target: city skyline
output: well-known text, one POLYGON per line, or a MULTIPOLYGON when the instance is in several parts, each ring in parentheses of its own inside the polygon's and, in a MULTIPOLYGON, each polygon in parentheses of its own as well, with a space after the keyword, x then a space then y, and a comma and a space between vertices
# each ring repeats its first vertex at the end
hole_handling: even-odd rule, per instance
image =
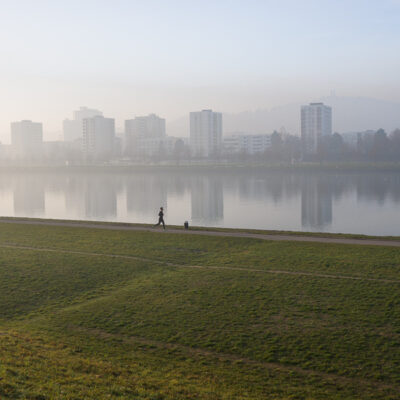
POLYGON ((221 157, 235 158, 247 155, 255 159, 261 156, 268 162, 280 159, 290 163, 323 157, 328 160, 343 161, 343 157, 352 160, 393 160, 399 157, 398 145, 399 127, 388 133, 380 128, 337 133, 332 130, 332 108, 321 102, 300 106, 301 137, 292 134, 283 128, 279 131, 257 133, 250 131, 223 132, 223 114, 209 109, 189 112, 189 137, 166 135, 166 120, 155 114, 125 120, 125 130, 116 136, 115 119, 104 117, 102 111, 82 106, 73 112, 73 119, 64 119, 63 124, 63 141, 43 141, 43 123, 26 120, 11 123, 11 145, 1 145, 2 161, 21 162, 55 162, 68 165, 78 163, 89 164, 99 162, 140 162, 174 160, 178 163, 183 159, 212 159, 217 160, 221 157))
MULTIPOLYGON (((400 104, 380 101, 375 99, 344 97, 340 97, 333 93, 330 97, 321 98, 317 101, 335 109, 335 120, 332 128, 333 132, 344 133, 371 130, 385 129, 388 133, 400 127, 400 104), (362 116, 363 124, 357 124, 357 119, 362 116)), ((299 117, 299 109, 311 102, 305 101, 301 103, 294 103, 268 110, 245 111, 241 113, 232 114, 219 110, 224 118, 224 133, 232 134, 244 132, 251 134, 263 134, 283 129, 287 132, 296 136, 301 136, 301 123, 299 117), (285 115, 292 119, 291 124, 283 124, 285 115)), ((86 112, 86 117, 97 114, 102 115, 101 111, 83 106, 79 106, 79 110, 73 111, 73 119, 64 117, 72 111, 65 112, 63 118, 59 122, 59 130, 53 135, 49 134, 45 121, 37 119, 27 118, 26 115, 17 120, 9 121, 6 131, 0 133, 0 144, 10 144, 10 127, 13 122, 27 120, 39 120, 43 125, 43 141, 57 141, 62 140, 71 141, 64 136, 67 129, 69 135, 73 135, 76 130, 75 123, 81 121, 86 112)), ((176 136, 190 138, 190 123, 189 116, 192 109, 187 114, 176 120, 171 121, 162 116, 166 123, 166 130, 176 136)), ((125 131, 125 121, 144 116, 137 113, 131 113, 122 120, 118 120, 114 114, 116 134, 122 136, 125 131)), ((146 115, 158 115, 154 112, 150 112, 146 115)))
POLYGON ((84 103, 116 117, 118 130, 124 119, 156 112, 171 122, 192 110, 210 108, 226 113, 236 113, 247 110, 268 109, 284 104, 312 102, 334 89, 340 96, 376 98, 400 104, 400 57, 398 37, 400 32, 400 2, 395 0, 365 1, 358 0, 321 2, 313 0, 300 3, 293 0, 287 0, 277 3, 270 1, 201 2, 118 1, 54 2, 44 0, 36 2, 4 0, 2 4, 3 18, 0 30, 4 39, 0 44, 5 61, 0 67, 0 76, 2 84, 0 127, 1 142, 9 142, 4 136, 8 131, 9 122, 24 119, 43 121, 45 129, 44 135, 54 140, 61 131, 60 121, 66 118, 66 111, 84 103), (91 12, 96 5, 96 13, 91 12))

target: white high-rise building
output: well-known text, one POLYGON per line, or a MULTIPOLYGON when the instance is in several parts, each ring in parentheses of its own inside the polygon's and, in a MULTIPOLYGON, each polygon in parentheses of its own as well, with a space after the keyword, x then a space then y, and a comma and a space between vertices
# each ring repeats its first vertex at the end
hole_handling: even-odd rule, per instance
POLYGON ((23 121, 11 123, 11 142, 13 150, 15 156, 20 157, 36 157, 40 153, 42 149, 43 139, 43 132, 42 123, 33 122, 29 120, 23 120, 23 121))
POLYGON ((105 160, 110 158, 113 154, 115 141, 115 120, 111 118, 106 118, 102 116, 93 116, 95 117, 83 119, 83 132, 82 149, 85 156, 91 159, 101 159, 105 160))
POLYGON ((322 103, 310 103, 309 105, 301 107, 301 135, 304 154, 316 154, 322 137, 332 135, 332 109, 322 103))
POLYGON ((195 156, 208 157, 217 154, 221 151, 222 135, 222 114, 211 110, 203 110, 199 112, 190 112, 190 145, 192 152, 195 156))
POLYGON ((148 148, 155 150, 150 153, 157 152, 166 136, 166 124, 165 119, 161 118, 154 114, 151 114, 147 116, 140 116, 130 120, 125 120, 125 148, 128 155, 142 156, 149 155, 148 148))
POLYGON ((72 120, 66 118, 63 122, 63 131, 64 141, 68 142, 72 142, 79 139, 82 139, 83 133, 83 120, 87 118, 91 118, 97 116, 103 116, 102 112, 94 109, 90 109, 86 107, 80 107, 79 110, 74 111, 72 120))

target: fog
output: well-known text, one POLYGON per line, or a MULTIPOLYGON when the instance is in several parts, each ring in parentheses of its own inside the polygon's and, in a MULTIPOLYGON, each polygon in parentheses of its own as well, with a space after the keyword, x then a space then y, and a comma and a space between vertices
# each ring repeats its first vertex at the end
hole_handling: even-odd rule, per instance
MULTIPOLYGON (((161 1, 49 1, 5 0, 1 2, 0 47, 3 61, 0 66, 1 91, 0 140, 9 144, 10 122, 26 119, 42 122, 45 140, 58 140, 62 134, 62 122, 77 107, 84 105, 102 110, 105 115, 115 118, 117 130, 122 129, 126 119, 155 112, 171 123, 171 135, 184 135, 189 132, 173 132, 174 122, 188 115, 191 110, 211 109, 228 114, 270 109, 288 104, 305 104, 317 100, 335 90, 338 96, 370 98, 400 104, 399 2, 392 0, 360 1, 269 1, 161 1)), ((339 125, 338 130, 395 128, 378 116, 368 128, 357 115, 357 121, 344 126, 339 125)), ((283 114, 276 122, 267 123, 265 129, 269 131, 284 126, 294 134, 299 134, 299 126, 292 116, 283 114)), ((251 131, 251 123, 244 122, 243 127, 251 131)))

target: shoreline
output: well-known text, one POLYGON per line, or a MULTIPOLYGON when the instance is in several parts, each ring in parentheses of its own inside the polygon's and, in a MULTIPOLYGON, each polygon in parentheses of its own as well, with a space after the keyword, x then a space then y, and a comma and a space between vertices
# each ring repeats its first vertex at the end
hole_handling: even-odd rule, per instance
POLYGON ((208 227, 190 226, 187 231, 183 226, 171 225, 167 225, 166 231, 153 228, 152 224, 138 223, 77 220, 49 219, 37 218, 0 216, 0 223, 52 226, 102 229, 141 231, 164 234, 185 234, 236 237, 249 238, 267 240, 306 242, 335 243, 363 245, 368 244, 375 245, 400 246, 400 236, 380 236, 357 234, 334 233, 291 231, 249 229, 208 227))

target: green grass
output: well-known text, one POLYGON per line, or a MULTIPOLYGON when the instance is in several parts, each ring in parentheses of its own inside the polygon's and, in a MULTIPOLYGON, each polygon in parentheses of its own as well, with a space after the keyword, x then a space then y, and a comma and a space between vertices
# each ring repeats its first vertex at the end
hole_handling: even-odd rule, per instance
POLYGON ((400 388, 400 249, 388 247, 266 241, 242 238, 219 237, 11 224, 0 224, 0 398, 23 399, 343 399, 397 399, 400 388))
MULTIPOLYGON (((324 238, 347 239, 352 239, 365 240, 369 239, 386 240, 399 241, 400 237, 396 236, 375 236, 360 234, 341 233, 319 232, 295 231, 273 230, 248 229, 230 228, 194 226, 190 226, 190 230, 213 232, 238 233, 243 233, 267 235, 303 236, 324 238)), ((113 228, 117 227, 128 228, 126 227, 152 228, 153 224, 115 222, 95 221, 69 220, 49 219, 21 217, 14 217, 2 216, 0 218, 0 222, 22 222, 26 221, 32 223, 44 223, 47 225, 54 225, 60 222, 72 225, 80 225, 82 224, 94 226, 92 227, 107 226, 113 228)), ((168 229, 173 229, 184 230, 183 225, 167 225, 168 229)))

